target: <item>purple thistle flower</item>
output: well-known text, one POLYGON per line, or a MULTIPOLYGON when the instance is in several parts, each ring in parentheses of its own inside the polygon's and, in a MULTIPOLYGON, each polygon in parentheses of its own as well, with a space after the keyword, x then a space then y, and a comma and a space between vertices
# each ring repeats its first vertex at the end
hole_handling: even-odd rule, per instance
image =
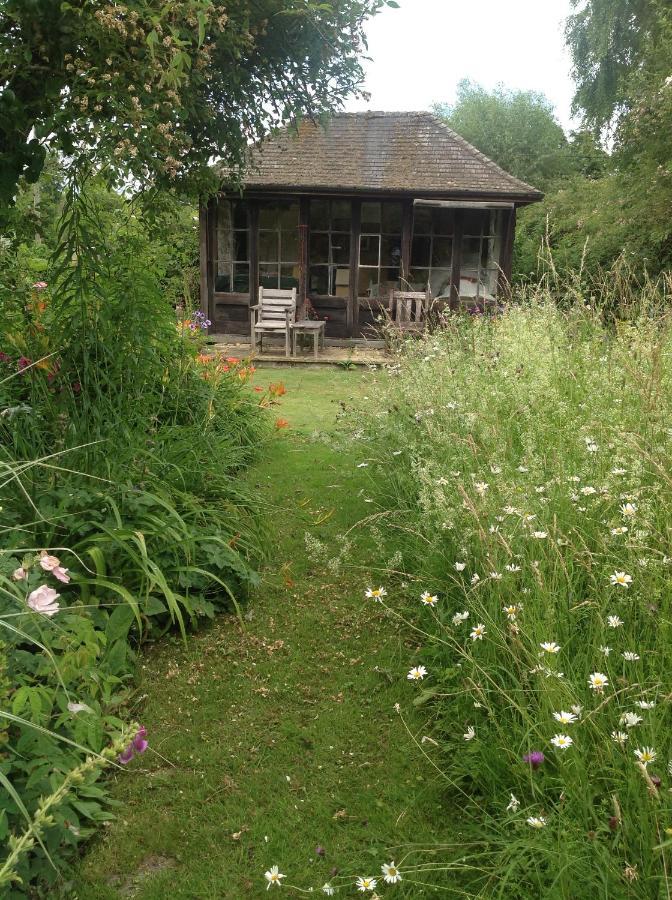
POLYGON ((523 756, 523 761, 527 763, 535 770, 539 768, 541 764, 545 761, 545 757, 543 751, 531 751, 523 756))

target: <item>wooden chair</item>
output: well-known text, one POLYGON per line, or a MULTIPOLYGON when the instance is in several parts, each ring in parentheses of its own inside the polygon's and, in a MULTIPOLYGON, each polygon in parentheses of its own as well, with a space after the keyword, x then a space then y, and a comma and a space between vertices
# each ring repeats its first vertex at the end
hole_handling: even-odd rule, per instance
POLYGON ((390 318, 392 327, 402 332, 421 331, 426 328, 431 299, 431 294, 429 290, 425 292, 417 292, 392 290, 390 296, 390 318))
POLYGON ((285 335, 285 356, 290 357, 291 339, 291 326, 296 320, 297 294, 295 287, 290 290, 272 289, 259 286, 259 304, 250 307, 251 344, 252 350, 256 350, 258 343, 263 351, 263 333, 285 335))

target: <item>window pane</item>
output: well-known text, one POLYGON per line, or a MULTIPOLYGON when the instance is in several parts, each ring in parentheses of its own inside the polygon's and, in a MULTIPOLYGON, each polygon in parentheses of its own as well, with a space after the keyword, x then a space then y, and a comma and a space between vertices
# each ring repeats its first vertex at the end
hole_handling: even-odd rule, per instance
POLYGON ((281 235, 281 260, 288 263, 298 261, 299 257, 299 250, 298 229, 291 229, 293 230, 283 231, 281 235))
POLYGON ((451 269, 433 269, 431 273, 430 286, 432 297, 437 297, 448 298, 450 295, 451 273, 451 269))
POLYGON ((483 240, 482 257, 482 265, 492 267, 496 265, 499 261, 495 256, 495 239, 493 238, 483 240))
POLYGON ((259 265, 259 277, 260 285, 267 288, 279 288, 279 280, 278 265, 259 265))
POLYGON ((224 292, 228 293, 231 292, 231 274, 229 269, 224 270, 220 270, 215 279, 215 286, 214 288, 215 292, 224 292))
POLYGON ((299 268, 298 263, 294 265, 282 265, 280 268, 280 281, 279 288, 284 289, 299 288, 299 268))
POLYGON ((310 205, 310 226, 311 230, 328 230, 329 226, 329 200, 311 200, 310 205))
POLYGON ((374 268, 368 269, 360 267, 358 281, 358 295, 365 297, 376 297, 379 295, 378 290, 378 269, 374 268))
POLYGON ((249 261, 248 248, 248 231, 234 231, 234 258, 238 261, 249 261))
POLYGON ((338 234, 331 237, 331 241, 332 263, 348 264, 350 260, 350 234, 338 234))
POLYGON ((432 267, 450 267, 452 262, 452 238, 438 237, 434 237, 433 242, 432 259, 431 263, 432 267))
POLYGON ((350 232, 351 226, 351 205, 350 201, 333 201, 331 211, 331 227, 333 231, 350 232))
POLYGON ((231 260, 233 256, 233 252, 232 239, 233 235, 231 218, 232 214, 232 206, 228 201, 220 200, 217 209, 217 249, 218 259, 222 262, 226 262, 231 260))
POLYGON ((239 229, 248 229, 248 215, 247 204, 243 201, 236 201, 232 203, 233 209, 233 227, 239 229))
POLYGON ((275 231, 259 231, 259 259, 263 262, 273 262, 278 260, 278 233, 275 231))
POLYGON ((478 273, 478 269, 462 269, 460 276, 460 287, 459 292, 461 298, 473 298, 478 296, 479 290, 478 286, 479 282, 478 273))
POLYGON ((385 268, 381 269, 380 282, 380 296, 388 296, 391 290, 399 289, 399 268, 385 268))
POLYGON ((299 204, 294 202, 278 204, 278 217, 281 229, 292 230, 298 228, 299 220, 299 204))
POLYGON ((275 205, 263 204, 259 206, 259 213, 258 217, 259 227, 263 229, 276 229, 278 226, 278 213, 275 205))
POLYGON ((319 234, 311 233, 309 249, 310 264, 329 263, 329 234, 319 234))
POLYGON ((431 238, 422 236, 414 236, 412 243, 411 256, 411 266, 415 267, 419 266, 424 267, 428 266, 430 262, 431 238))
POLYGON ((378 266, 379 262, 380 236, 376 235, 362 235, 360 239, 360 264, 378 266))
POLYGON ((350 272, 349 268, 335 268, 333 271, 333 292, 335 296, 344 297, 348 297, 350 293, 350 272))
POLYGON ((499 269, 490 269, 481 272, 481 282, 483 286, 485 295, 487 297, 493 298, 497 296, 499 277, 499 269))
POLYGON ((430 235, 432 228, 432 209, 428 207, 416 206, 414 210, 413 233, 419 235, 430 235))
POLYGON ((381 212, 381 203, 372 203, 364 202, 361 207, 361 233, 372 232, 376 233, 380 231, 381 212))
POLYGON ((311 266, 309 272, 309 284, 308 289, 310 293, 325 295, 329 294, 328 275, 329 270, 327 265, 322 266, 311 266))
POLYGON ((444 235, 452 235, 454 231, 454 209, 436 208, 433 211, 433 225, 435 234, 444 235))
POLYGON ((399 267, 401 256, 401 241, 400 237, 383 237, 381 241, 381 265, 385 265, 399 267))
POLYGON ((461 264, 463 269, 472 268, 476 268, 480 265, 481 238, 466 238, 463 240, 462 253, 462 260, 461 264))
POLYGON ((382 232, 389 234, 400 234, 402 227, 402 203, 389 203, 387 202, 382 204, 382 232))
POLYGON ((488 211, 467 209, 463 211, 463 234, 466 236, 478 236, 482 234, 483 229, 486 219, 489 215, 488 211))
POLYGON ((408 290, 417 291, 425 291, 429 282, 430 272, 428 268, 415 268, 410 271, 408 280, 409 284, 408 290))
POLYGON ((233 292, 245 293, 249 293, 249 264, 234 264, 233 292))

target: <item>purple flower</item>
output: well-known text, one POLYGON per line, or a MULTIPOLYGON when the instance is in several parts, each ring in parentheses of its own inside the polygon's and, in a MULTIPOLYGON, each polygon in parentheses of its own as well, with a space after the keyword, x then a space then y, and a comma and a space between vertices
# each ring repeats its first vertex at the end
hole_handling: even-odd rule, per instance
POLYGON ((22 355, 18 360, 17 365, 19 371, 23 371, 26 368, 32 365, 32 360, 22 355))
POLYGON ((147 732, 145 727, 141 726, 127 747, 119 754, 118 759, 119 763, 126 764, 130 762, 136 753, 141 754, 145 752, 148 747, 148 741, 146 740, 147 732))
POLYGON ((541 764, 545 761, 545 757, 543 751, 531 751, 523 756, 523 761, 527 763, 535 770, 539 768, 541 764))
POLYGON ((324 848, 320 845, 317 845, 315 849, 315 853, 317 856, 324 857, 326 852, 324 848))
POLYGON ((10 361, 10 356, 4 352, 0 350, 0 363, 5 363, 10 361))
POLYGON ((118 762, 125 765, 130 762, 133 758, 134 754, 133 745, 129 744, 118 756, 118 762))

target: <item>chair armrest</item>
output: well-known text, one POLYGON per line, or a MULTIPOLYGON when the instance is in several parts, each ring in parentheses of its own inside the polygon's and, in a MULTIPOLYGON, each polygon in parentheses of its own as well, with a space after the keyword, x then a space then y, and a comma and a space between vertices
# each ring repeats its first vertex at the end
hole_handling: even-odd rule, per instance
POLYGON ((261 304, 256 304, 249 307, 250 310, 258 310, 261 308, 261 304))

